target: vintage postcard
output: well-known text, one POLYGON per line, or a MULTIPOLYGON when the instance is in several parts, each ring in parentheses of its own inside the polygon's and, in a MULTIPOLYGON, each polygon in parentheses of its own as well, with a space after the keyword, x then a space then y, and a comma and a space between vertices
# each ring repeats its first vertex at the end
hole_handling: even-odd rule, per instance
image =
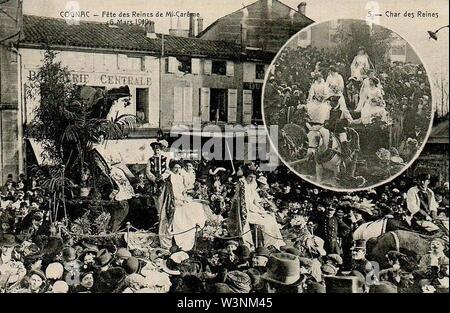
POLYGON ((215 308, 280 308, 279 293, 448 293, 449 287, 449 35, 449 1, 281 0, 77 0, 0 0, 0 293, 174 293, 172 308, 211 310, 215 308), (217 293, 232 294, 215 301, 208 298, 217 293))

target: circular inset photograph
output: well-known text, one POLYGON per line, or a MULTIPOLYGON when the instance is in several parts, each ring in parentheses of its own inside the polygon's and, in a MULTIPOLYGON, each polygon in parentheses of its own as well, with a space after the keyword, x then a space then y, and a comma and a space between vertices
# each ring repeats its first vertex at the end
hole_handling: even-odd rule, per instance
POLYGON ((433 111, 430 82, 424 65, 412 46, 397 33, 378 25, 369 25, 363 20, 342 19, 313 24, 293 36, 278 53, 271 65, 265 79, 263 94, 263 118, 267 129, 278 128, 278 137, 270 139, 283 162, 302 178, 321 187, 336 191, 354 191, 376 187, 393 179, 407 169, 418 156, 425 144, 432 125, 433 111))

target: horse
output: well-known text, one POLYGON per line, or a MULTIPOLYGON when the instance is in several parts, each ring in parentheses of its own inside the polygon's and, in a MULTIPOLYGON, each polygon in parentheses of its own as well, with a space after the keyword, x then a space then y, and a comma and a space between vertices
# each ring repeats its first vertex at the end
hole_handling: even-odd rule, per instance
POLYGON ((394 231, 390 231, 383 234, 376 238, 369 239, 367 242, 367 259, 371 261, 375 261, 379 263, 381 267, 390 267, 387 263, 386 256, 387 252, 394 250, 394 251, 398 251, 415 258, 418 263, 420 257, 428 253, 432 241, 437 239, 442 241, 448 250, 448 235, 440 237, 436 236, 427 236, 415 232, 403 230, 396 230, 394 231))
POLYGON ((399 230, 411 230, 410 226, 404 221, 392 218, 393 217, 384 217, 374 221, 367 222, 362 224, 354 231, 352 236, 354 240, 368 240, 373 238, 377 238, 383 234, 390 231, 399 230))
POLYGON ((386 233, 391 231, 402 230, 415 232, 421 235, 426 236, 442 236, 449 233, 446 227, 445 220, 436 220, 434 224, 437 229, 432 233, 427 233, 427 229, 422 229, 417 227, 413 228, 404 220, 397 219, 387 216, 380 219, 373 221, 364 223, 359 226, 353 233, 353 240, 369 240, 373 238, 377 238, 386 233))
POLYGON ((347 168, 345 172, 348 176, 353 177, 355 173, 356 167, 357 152, 359 149, 359 134, 352 128, 346 128, 347 133, 349 140, 349 145, 352 152, 351 156, 347 158, 344 157, 341 144, 338 138, 334 134, 324 127, 315 125, 310 127, 307 136, 308 141, 307 158, 315 160, 316 178, 317 182, 322 182, 327 170, 333 172, 333 178, 338 178, 344 174, 343 168, 347 168))

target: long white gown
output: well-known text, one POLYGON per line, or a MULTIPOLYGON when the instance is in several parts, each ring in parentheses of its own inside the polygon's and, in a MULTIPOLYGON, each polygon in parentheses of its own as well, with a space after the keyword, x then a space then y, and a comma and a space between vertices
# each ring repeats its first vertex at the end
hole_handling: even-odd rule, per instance
POLYGON ((258 193, 256 181, 250 184, 243 178, 245 189, 245 203, 247 210, 247 220, 244 227, 243 232, 244 233, 243 238, 244 242, 250 249, 254 248, 254 243, 250 229, 250 224, 254 224, 261 225, 263 232, 264 246, 268 247, 272 245, 278 249, 286 244, 282 238, 282 235, 274 214, 266 211, 264 209, 261 205, 261 199, 258 193))
POLYGON ((367 125, 371 123, 374 117, 379 116, 383 122, 388 122, 388 114, 386 110, 384 105, 375 105, 373 102, 374 99, 379 99, 379 101, 383 103, 383 92, 381 88, 377 86, 367 86, 359 104, 357 110, 361 110, 361 120, 362 124, 367 125))
POLYGON ((190 197, 186 196, 184 192, 186 188, 184 177, 181 173, 176 174, 172 173, 170 179, 172 184, 175 204, 175 209, 172 224, 172 231, 176 244, 184 251, 191 251, 195 243, 196 230, 192 229, 197 225, 201 228, 205 226, 207 219, 203 203, 196 202, 190 197), (186 231, 190 229, 193 230, 186 231))
POLYGON ((351 65, 351 78, 353 78, 357 80, 358 81, 362 81, 364 73, 370 68, 369 56, 366 54, 362 54, 364 55, 357 55, 355 56, 351 65))
POLYGON ((307 105, 306 106, 307 113, 313 123, 318 123, 323 124, 329 117, 329 112, 331 108, 326 99, 328 98, 329 92, 328 86, 324 80, 320 81, 314 81, 310 88, 307 105))

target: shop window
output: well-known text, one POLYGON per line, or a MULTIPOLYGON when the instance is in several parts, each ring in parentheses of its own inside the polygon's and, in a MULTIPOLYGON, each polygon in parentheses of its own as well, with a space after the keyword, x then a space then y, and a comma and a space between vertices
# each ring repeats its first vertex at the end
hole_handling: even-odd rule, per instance
POLYGON ((213 74, 222 75, 226 75, 227 66, 227 62, 225 61, 212 61, 212 72, 213 74))
POLYGON ((258 79, 263 80, 265 76, 265 68, 264 64, 256 64, 256 77, 255 75, 256 79, 258 79))
POLYGON ((149 114, 148 110, 149 106, 149 98, 148 96, 149 92, 148 88, 136 88, 136 116, 140 119, 142 123, 148 123, 149 121, 149 114))

